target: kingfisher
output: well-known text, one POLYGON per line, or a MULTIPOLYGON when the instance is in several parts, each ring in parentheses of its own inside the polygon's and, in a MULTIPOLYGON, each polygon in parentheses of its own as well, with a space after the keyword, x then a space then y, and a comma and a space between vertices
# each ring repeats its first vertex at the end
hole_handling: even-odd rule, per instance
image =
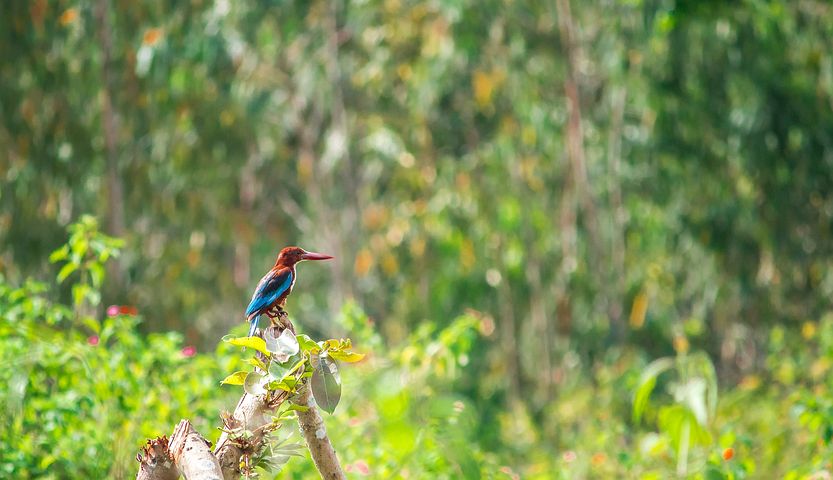
POLYGON ((307 251, 297 246, 291 246, 282 249, 279 254, 273 267, 262 277, 257 286, 246 310, 246 316, 251 325, 248 336, 253 336, 257 327, 258 318, 264 313, 271 318, 276 318, 282 313, 287 297, 291 293, 296 280, 296 272, 295 265, 299 262, 306 260, 326 260, 335 258, 329 255, 307 251))

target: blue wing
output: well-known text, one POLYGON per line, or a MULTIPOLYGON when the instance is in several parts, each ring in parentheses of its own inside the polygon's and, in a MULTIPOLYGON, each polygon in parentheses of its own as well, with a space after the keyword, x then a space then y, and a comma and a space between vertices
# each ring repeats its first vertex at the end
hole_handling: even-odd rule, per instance
POLYGON ((277 300, 292 285, 292 273, 290 269, 286 268, 278 270, 271 270, 261 279, 256 288, 250 303, 247 308, 246 315, 248 317, 265 308, 277 300))

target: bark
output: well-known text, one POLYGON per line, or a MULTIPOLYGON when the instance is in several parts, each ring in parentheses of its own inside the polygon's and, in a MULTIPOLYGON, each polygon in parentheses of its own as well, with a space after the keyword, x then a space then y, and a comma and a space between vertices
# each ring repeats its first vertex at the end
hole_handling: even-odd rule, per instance
POLYGON ((137 474, 137 480, 177 480, 179 477, 179 473, 173 462, 169 454, 169 442, 167 436, 162 436, 155 439, 148 440, 146 444, 136 458, 140 464, 140 468, 137 474))
MULTIPOLYGON (((509 387, 507 393, 511 401, 517 401, 522 390, 521 379, 521 363, 517 330, 518 326, 515 316, 514 296, 508 280, 505 278, 500 281, 497 294, 500 307, 500 318, 499 323, 501 344, 509 387)), ((500 269, 504 273, 508 270, 504 267, 500 269)))
POLYGON ((170 440, 169 451, 176 465, 186 480, 223 480, 223 475, 216 457, 211 453, 210 443, 197 432, 188 420, 181 420, 175 429, 170 440))
MULTIPOLYGON (((257 168, 263 163, 256 141, 252 141, 249 148, 250 152, 246 162, 241 170, 238 181, 239 195, 239 218, 253 219, 255 199, 260 189, 260 180, 255 173, 257 168)), ((244 288, 250 276, 251 245, 254 241, 255 236, 252 230, 241 225, 234 225, 242 234, 242 241, 236 242, 234 256, 233 279, 236 286, 244 288)), ((235 219, 235 224, 240 220, 235 219)))
MULTIPOLYGON (((560 220, 564 238, 562 248, 565 279, 571 276, 577 265, 577 225, 579 205, 582 214, 583 224, 587 232, 589 248, 589 271, 593 273, 600 272, 603 259, 596 208, 589 185, 585 152, 583 142, 582 113, 579 86, 579 65, 582 52, 576 38, 576 27, 571 13, 570 0, 556 0, 559 35, 567 60, 567 77, 564 84, 564 92, 567 102, 569 115, 565 134, 568 160, 567 185, 563 192, 560 220)), ((559 318, 563 329, 570 332, 572 320, 572 312, 567 285, 558 288, 559 292, 558 297, 559 310, 564 312, 566 318, 559 318)), ((606 288, 600 276, 596 274, 595 284, 599 287, 601 301, 597 304, 606 305, 606 288)))
MULTIPOLYGON (((546 402, 553 401, 553 374, 554 370, 553 361, 553 334, 549 319, 541 275, 540 262, 537 258, 530 258, 525 267, 527 282, 530 287, 529 304, 529 313, 535 338, 539 339, 540 353, 540 370, 537 375, 538 379, 546 395, 546 402)), ((530 252, 531 257, 534 257, 534 253, 530 252)))
POLYGON ((610 279, 608 286, 613 290, 608 310, 611 326, 611 331, 614 342, 623 340, 625 331, 622 302, 625 288, 625 242, 624 233, 626 214, 623 204, 621 181, 621 143, 625 104, 627 92, 624 88, 615 89, 612 96, 612 123, 608 142, 609 182, 608 189, 610 193, 610 209, 612 213, 612 231, 610 237, 610 279))
POLYGON ((122 236, 124 229, 124 215, 123 188, 118 165, 118 118, 113 105, 113 99, 116 88, 112 62, 113 45, 110 24, 108 19, 109 5, 109 0, 98 0, 95 10, 100 45, 102 52, 102 78, 104 87, 102 93, 102 127, 105 143, 105 153, 107 169, 107 181, 109 190, 108 207, 108 218, 111 234, 115 236, 122 236))
MULTIPOLYGON (((124 189, 119 167, 118 136, 119 120, 113 104, 117 89, 112 61, 114 49, 109 14, 110 0, 98 0, 95 6, 94 13, 99 41, 102 54, 102 64, 101 68, 103 88, 101 94, 101 119, 103 135, 105 143, 105 152, 107 187, 107 197, 106 202, 108 227, 110 235, 123 238, 125 230, 124 209, 124 189)), ((120 260, 115 257, 108 270, 108 277, 111 282, 113 290, 121 290, 118 286, 123 285, 123 272, 120 260)))
POLYGON ((314 462, 323 479, 328 480, 338 480, 346 478, 334 449, 327 435, 325 425, 313 398, 309 388, 304 388, 297 402, 300 405, 306 405, 310 407, 306 412, 298 412, 298 420, 300 429, 305 439, 314 462))
MULTIPOLYGON (((338 210, 326 207, 327 226, 325 230, 328 242, 342 258, 353 258, 355 251, 350 251, 356 243, 357 236, 356 232, 360 225, 360 208, 358 198, 360 187, 357 177, 356 163, 350 152, 350 132, 342 85, 342 73, 339 61, 339 45, 346 38, 338 25, 338 17, 341 1, 331 1, 328 14, 324 18, 324 28, 327 35, 325 68, 331 91, 331 101, 329 107, 331 133, 343 143, 334 153, 334 158, 327 159, 323 158, 316 164, 321 175, 327 170, 328 181, 330 185, 337 183, 346 184, 344 192, 347 198, 338 199, 338 210), (321 165, 326 162, 332 166, 321 165)), ((346 298, 354 297, 352 275, 337 261, 332 268, 336 289, 328 298, 332 309, 337 310, 346 298)), ((330 147, 324 146, 325 156, 330 147)))
POLYGON ((224 428, 214 452, 222 470, 225 480, 240 478, 241 472, 240 466, 241 459, 246 453, 253 454, 265 445, 268 433, 272 431, 272 423, 270 415, 287 397, 284 392, 274 397, 258 396, 244 394, 231 416, 223 416, 224 428), (237 429, 244 429, 253 432, 252 437, 242 441, 238 439, 231 433, 237 429))
POLYGON ((230 431, 241 426, 253 432, 259 432, 263 426, 270 422, 264 397, 244 394, 241 398, 234 412, 231 417, 224 418, 225 428, 218 441, 214 453, 221 467, 224 478, 229 479, 239 478, 241 472, 239 467, 241 458, 245 452, 244 446, 234 440, 230 431))
POLYGON ((579 89, 579 62, 582 55, 581 49, 575 38, 575 26, 571 11, 569 0, 557 0, 556 4, 558 15, 558 22, 560 37, 568 62, 567 78, 564 85, 565 95, 567 101, 569 115, 566 134, 567 140, 567 149, 570 165, 572 181, 578 201, 584 214, 591 244, 595 247, 594 254, 598 255, 601 249, 598 234, 598 222, 595 205, 589 186, 585 152, 583 142, 582 112, 579 89))

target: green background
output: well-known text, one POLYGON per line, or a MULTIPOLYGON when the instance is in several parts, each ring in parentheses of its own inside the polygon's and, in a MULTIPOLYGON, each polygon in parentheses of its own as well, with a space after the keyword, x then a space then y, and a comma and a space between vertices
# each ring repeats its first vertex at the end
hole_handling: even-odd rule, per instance
MULTIPOLYGON (((11 1, 0 3, 0 227, 1 401, 9 412, 0 429, 0 471, 18 478, 126 478, 135 476, 134 455, 146 437, 169 433, 180 417, 189 417, 205 435, 216 441, 217 411, 232 408, 239 391, 217 383, 242 363, 239 353, 217 343, 227 332, 244 333, 243 314, 254 285, 286 244, 335 255, 333 262, 303 263, 287 308, 301 329, 315 338, 349 336, 368 361, 343 367, 343 402, 326 421, 343 462, 358 477, 384 478, 808 478, 831 473, 833 330, 833 228, 833 4, 815 0, 427 1, 11 1), (76 246, 79 267, 56 281, 65 260, 49 261, 50 254, 68 241, 67 227, 89 213, 76 246), (125 240, 118 258, 101 259, 100 248, 99 231, 125 240), (139 315, 106 315, 110 304, 134 306, 139 315)), ((310 460, 292 459, 279 477, 310 478, 310 460)))

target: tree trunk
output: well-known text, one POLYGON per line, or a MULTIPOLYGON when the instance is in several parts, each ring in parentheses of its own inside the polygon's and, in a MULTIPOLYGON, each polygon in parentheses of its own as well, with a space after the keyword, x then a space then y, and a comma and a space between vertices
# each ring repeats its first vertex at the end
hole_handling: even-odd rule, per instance
MULTIPOLYGON (((124 190, 119 165, 118 139, 119 121, 114 105, 114 99, 116 88, 112 62, 113 54, 113 44, 111 28, 109 18, 109 0, 97 0, 94 12, 102 56, 102 77, 103 89, 101 93, 101 119, 105 148, 104 154, 106 163, 107 195, 106 207, 109 234, 116 237, 123 237, 125 231, 124 208, 124 190)), ((108 277, 112 280, 114 291, 123 283, 123 275, 121 265, 117 257, 112 262, 108 277)))

